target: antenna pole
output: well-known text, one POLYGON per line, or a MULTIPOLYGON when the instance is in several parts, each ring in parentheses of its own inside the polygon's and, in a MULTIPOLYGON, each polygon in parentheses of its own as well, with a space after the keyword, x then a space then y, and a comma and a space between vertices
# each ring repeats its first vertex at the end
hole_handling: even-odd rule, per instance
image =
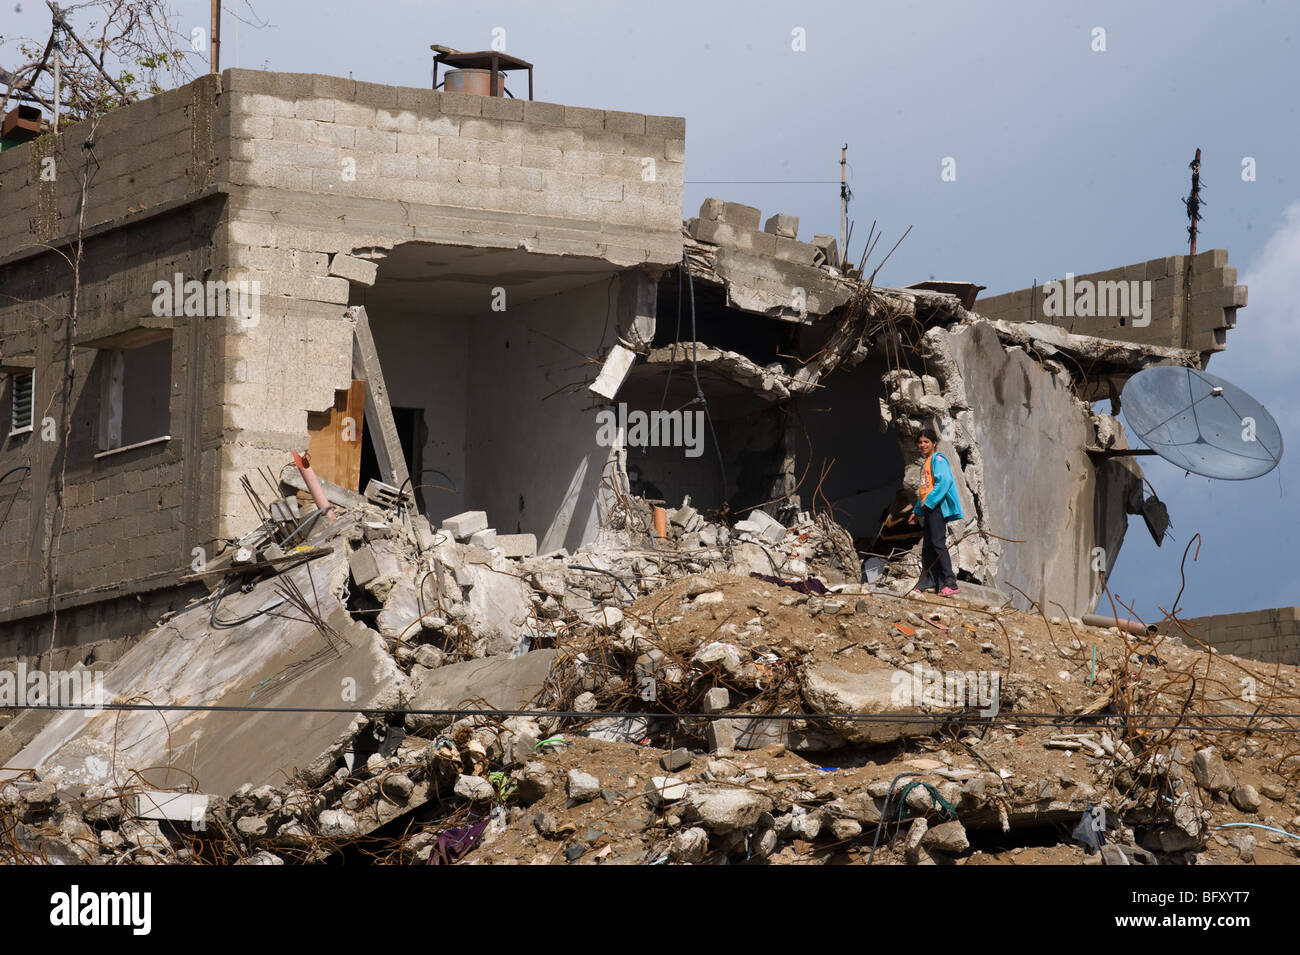
POLYGON ((847 144, 843 144, 842 148, 841 163, 841 187, 840 194, 841 216, 840 241, 839 247, 842 253, 847 254, 846 220, 847 216, 848 193, 846 175, 846 166, 847 144))
POLYGON ((1184 200, 1190 224, 1188 230, 1190 241, 1189 251, 1191 256, 1196 256, 1197 234, 1197 223, 1201 220, 1200 209, 1200 181, 1199 177, 1201 162, 1201 149, 1197 148, 1194 159, 1189 167, 1192 171, 1192 180, 1191 191, 1188 197, 1184 200))

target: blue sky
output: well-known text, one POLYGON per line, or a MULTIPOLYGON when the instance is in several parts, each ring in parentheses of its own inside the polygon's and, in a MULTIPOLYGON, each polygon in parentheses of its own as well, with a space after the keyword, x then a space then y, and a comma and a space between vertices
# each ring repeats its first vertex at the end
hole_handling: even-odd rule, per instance
MULTIPOLYGON (((1300 331, 1300 125, 1294 93, 1300 52, 1300 4, 1285 2, 826 2, 582 3, 456 3, 257 0, 256 14, 273 25, 260 30, 226 17, 222 65, 345 75, 376 82, 416 86, 429 83, 431 41, 463 49, 486 49, 503 29, 506 50, 536 63, 536 99, 687 117, 686 216, 711 194, 801 217, 800 237, 838 232, 839 148, 848 142, 858 244, 874 218, 885 232, 878 256, 911 224, 912 232, 877 279, 898 286, 931 277, 976 281, 994 292, 1185 251, 1187 163, 1202 148, 1205 213, 1199 248, 1226 248, 1251 294, 1225 351, 1207 369, 1244 387, 1273 411, 1292 450, 1300 447, 1294 411, 1300 331), (943 157, 956 159, 956 181, 939 179, 943 157), (1256 181, 1241 180, 1243 157, 1256 160, 1256 181), (1105 51, 1094 51, 1096 27, 1105 30, 1105 51), (806 49, 793 50, 795 30, 803 30, 806 49)), ((1198 531, 1203 541, 1180 605, 1185 616, 1300 604, 1300 577, 1290 544, 1289 459, 1262 480, 1210 482, 1147 457, 1143 466, 1173 517, 1172 538, 1157 550, 1135 517, 1111 587, 1144 618, 1158 617, 1178 592, 1182 549, 1198 531)), ((0 0, 5 34, 45 35, 48 13, 38 0, 0 0)), ((207 0, 175 3, 183 30, 207 25, 207 0)), ((227 0, 227 9, 249 17, 249 7, 227 0)))

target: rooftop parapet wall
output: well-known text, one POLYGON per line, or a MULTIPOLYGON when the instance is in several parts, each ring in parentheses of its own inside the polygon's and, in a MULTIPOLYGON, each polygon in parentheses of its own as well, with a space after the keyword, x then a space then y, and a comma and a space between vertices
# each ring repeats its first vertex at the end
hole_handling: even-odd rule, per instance
POLYGON ((1237 270, 1229 265, 1226 250, 1210 250, 1192 258, 1184 255, 1161 258, 1102 272, 1074 275, 1071 280, 1061 279, 1062 287, 1053 293, 1049 283, 999 295, 981 297, 973 310, 988 319, 1053 324, 1073 333, 1151 345, 1190 349, 1206 357, 1225 348, 1227 330, 1235 326, 1237 309, 1247 304, 1247 287, 1237 284, 1237 270), (1191 258, 1190 291, 1187 285, 1187 268, 1191 258))
MULTIPOLYGON (((185 86, 107 113, 95 125, 84 225, 89 232, 111 223, 171 206, 214 184, 219 129, 214 128, 219 86, 217 77, 205 76, 185 86)), ((88 155, 85 145, 92 132, 89 121, 67 126, 59 136, 48 134, 0 154, 0 262, 18 255, 39 253, 41 246, 58 243, 75 236, 83 177, 88 155)))
POLYGON ((778 213, 770 217, 760 230, 761 212, 755 208, 710 197, 703 202, 699 217, 686 221, 685 230, 691 239, 715 251, 706 263, 697 257, 692 265, 706 280, 713 279, 724 285, 728 306, 777 319, 806 323, 846 303, 852 286, 840 277, 836 239, 826 235, 816 235, 811 243, 797 240, 799 218, 778 213))
MULTIPOLYGON (((230 154, 221 158, 218 175, 234 189, 276 190, 276 231, 271 242, 255 242, 253 236, 232 235, 237 244, 280 246, 330 253, 416 240, 606 258, 618 265, 671 264, 680 259, 685 119, 366 83, 324 76, 227 70, 222 108, 229 120, 230 154), (303 235, 312 229, 334 234, 303 235)), ((251 196, 237 203, 254 211, 266 203, 251 196)))

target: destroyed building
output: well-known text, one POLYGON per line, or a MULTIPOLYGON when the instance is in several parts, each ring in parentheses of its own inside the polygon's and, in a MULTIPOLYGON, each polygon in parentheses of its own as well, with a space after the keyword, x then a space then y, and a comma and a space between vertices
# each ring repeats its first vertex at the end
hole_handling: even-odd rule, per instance
MULTIPOLYGON (((240 836, 318 854, 320 841, 380 830, 428 802, 494 799, 487 768, 505 762, 532 802, 559 790, 529 758, 562 723, 529 715, 495 728, 446 714, 472 699, 496 709, 627 710, 647 679, 664 694, 654 705, 743 716, 635 724, 611 715, 592 738, 618 745, 687 733, 717 755, 774 745, 800 752, 923 737, 942 723, 929 703, 874 731, 855 724, 904 664, 940 660, 955 638, 1003 627, 993 610, 896 615, 880 600, 808 594, 812 580, 860 594, 857 542, 870 541, 897 488, 918 486, 917 433, 932 425, 954 469, 967 521, 953 531, 954 566, 969 596, 1053 617, 1044 641, 1095 609, 1133 514, 1159 538, 1167 519, 1144 483, 1115 413, 1124 380, 1153 363, 1205 366, 1246 300, 1223 251, 1165 258, 1081 277, 1118 301, 1118 282, 1151 283, 1142 310, 1056 309, 1045 286, 980 300, 969 281, 878 288, 844 260, 833 237, 799 240, 798 219, 712 198, 683 223, 684 119, 304 75, 228 70, 0 154, 0 328, 9 432, 0 452, 7 515, 0 527, 0 656, 108 666, 106 699, 328 708, 288 730, 274 712, 187 715, 161 735, 154 712, 23 714, 0 733, 1 780, 39 766, 94 805, 66 813, 52 787, 0 789, 5 805, 66 820, 67 840, 169 853, 155 823, 190 818, 193 805, 157 806, 163 792, 206 793, 240 836), (724 600, 756 615, 745 625, 712 615, 727 643, 692 632, 667 650, 647 605, 664 586, 687 614, 724 600), (809 633, 763 642, 763 617, 789 611, 809 633), (838 651, 821 646, 844 614, 865 631, 838 651), (130 788, 133 808, 101 819, 106 787, 130 788), (152 825, 124 835, 116 822, 126 811, 152 825), (317 489, 291 458, 309 450, 317 489), (681 581, 705 573, 722 575, 712 587, 681 581)), ((648 788, 653 808, 675 803, 734 852, 821 830, 803 807, 773 821, 776 803, 695 790, 668 776, 648 788)), ((996 802, 1008 779, 950 766, 986 825, 1041 825, 1084 812, 1092 790, 996 802)), ((1176 821, 1149 816, 1151 846, 1171 853, 1205 845, 1205 820, 1188 810, 1176 821)), ((1126 764, 1138 758, 1122 739, 1079 733, 1050 747, 1126 764)), ((882 811, 876 791, 859 806, 817 811, 839 838, 853 838, 882 811)), ((1104 631, 1111 702, 1128 692, 1129 647, 1118 629, 1104 631)), ((915 553, 885 566, 878 593, 908 592, 920 569, 915 553)), ((972 654, 1009 668, 1012 650, 985 640, 972 654)), ((749 764, 710 766, 710 779, 758 778, 749 764)), ((1012 697, 1040 709, 1053 687, 1033 683, 1012 697)), ((676 861, 694 859, 700 836, 673 837, 676 861)), ((565 789, 580 804, 593 794, 576 766, 565 789)), ((1019 628, 1015 652, 1043 656, 1019 628)), ((402 851, 429 859, 429 839, 402 851)))
POLYGON ((1090 611, 1142 494, 1135 462, 1106 456, 1126 446, 1119 424, 1089 407, 1152 362, 1201 363, 1219 348, 1245 296, 1222 252, 1170 257, 1084 278, 1151 280, 1154 303, 1145 328, 1095 318, 1049 321, 1029 290, 971 303, 930 289, 870 289, 843 273, 833 239, 798 240, 796 219, 710 199, 682 229, 684 120, 521 100, 382 86, 327 77, 230 70, 108 114, 96 125, 84 211, 79 208, 88 123, 7 151, 0 160, 0 270, 7 433, 0 456, 11 501, 0 537, 4 652, 35 652, 56 607, 75 632, 126 633, 169 604, 178 574, 246 533, 254 513, 239 480, 257 467, 284 468, 290 450, 313 448, 320 476, 358 491, 371 477, 414 486, 421 510, 434 522, 471 508, 485 510, 500 534, 534 534, 541 552, 592 541, 602 516, 601 485, 628 463, 668 501, 741 515, 762 504, 781 517, 828 504, 855 537, 870 537, 897 486, 914 481, 916 423, 937 424, 972 518, 956 551, 961 579, 998 586, 1005 579, 1037 602, 1090 611), (650 446, 621 455, 599 444, 592 415, 609 401, 648 411, 676 409, 695 396, 695 367, 712 425, 700 456, 650 446), (393 435, 376 428, 374 392, 352 390, 366 369, 353 358, 357 305, 366 311, 401 453, 377 465, 393 435), (72 271, 57 250, 81 231, 84 242, 75 331, 67 353, 72 271), (329 450, 348 416, 362 433, 362 458, 329 450), (211 286, 242 290, 247 315, 227 315, 211 286), (76 369, 67 436, 59 396, 71 364, 76 369))

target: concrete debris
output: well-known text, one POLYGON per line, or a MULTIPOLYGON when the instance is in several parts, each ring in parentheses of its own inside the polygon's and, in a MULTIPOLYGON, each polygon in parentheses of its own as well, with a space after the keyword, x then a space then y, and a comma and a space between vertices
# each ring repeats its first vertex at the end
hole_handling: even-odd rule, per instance
MULTIPOLYGON (((493 861, 720 864, 866 859, 880 830, 876 864, 965 864, 979 854, 977 832, 1014 844, 1018 830, 1070 829, 1091 807, 1105 806, 1109 829, 1099 855, 1063 840, 1050 860, 1118 864, 1296 859, 1285 842, 1209 838, 1223 820, 1289 818, 1283 753, 1261 724, 1249 745, 1193 743, 1189 738, 1150 753, 1097 716, 1118 675, 1100 664, 1090 687, 1051 646, 1098 644, 1100 662, 1132 652, 1119 633, 959 598, 937 606, 860 584, 843 530, 799 512, 751 511, 733 527, 714 523, 688 500, 670 511, 669 538, 655 546, 630 523, 575 551, 536 555, 536 541, 492 534, 484 512, 467 512, 433 529, 390 505, 369 503, 311 536, 309 547, 335 546, 334 553, 284 572, 250 573, 251 586, 222 596, 217 620, 253 618, 229 628, 212 627, 212 607, 174 617, 107 666, 107 692, 214 703, 251 697, 291 706, 335 701, 343 679, 369 673, 356 698, 359 710, 289 733, 260 724, 269 745, 257 758, 222 750, 212 731, 181 719, 170 749, 145 717, 25 714, 0 730, 0 753, 10 765, 40 765, 42 779, 0 779, 0 819, 14 819, 16 858, 81 863, 180 862, 196 851, 205 861, 265 864, 320 862, 398 820, 409 829, 390 846, 392 861, 428 862, 440 832, 474 818, 493 820, 471 852, 493 861), (317 622, 264 613, 288 580, 321 602, 317 622), (1088 715, 1071 724, 1014 725, 1014 714, 1057 705, 1088 715), (1001 722, 986 724, 980 690, 996 672, 1001 722), (937 731, 953 719, 965 725, 965 746, 937 731), (866 746, 869 759, 840 762, 836 750, 866 746), (221 677, 213 687, 184 675, 194 666, 221 677), (141 759, 112 744, 116 724, 141 759), (120 783, 142 764, 149 786, 120 783), (1167 787, 1185 777, 1199 788, 1167 787)), ((955 371, 939 363, 905 391, 948 398, 955 371)), ((1207 667, 1203 653, 1164 644, 1161 672, 1207 667)))
POLYGON ((1221 757, 1213 747, 1195 751, 1193 769, 1197 785, 1211 792, 1232 792, 1237 788, 1236 783, 1221 757))

